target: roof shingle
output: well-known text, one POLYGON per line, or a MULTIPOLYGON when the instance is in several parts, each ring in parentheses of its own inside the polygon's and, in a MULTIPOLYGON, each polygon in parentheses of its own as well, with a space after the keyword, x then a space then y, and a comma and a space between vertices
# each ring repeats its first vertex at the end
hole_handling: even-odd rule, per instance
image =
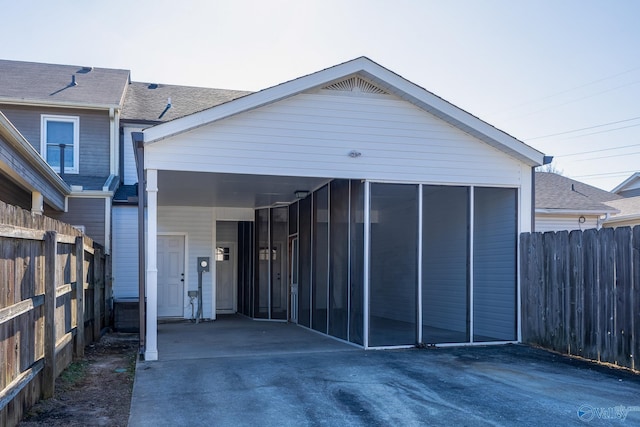
POLYGON ((161 123, 189 115, 224 103, 251 93, 246 91, 220 89, 145 83, 141 82, 133 82, 128 85, 121 119, 127 121, 138 121, 148 123, 161 123), (167 109, 169 97, 172 105, 167 109))
POLYGON ((591 211, 595 213, 604 213, 618 211, 606 203, 612 200, 616 200, 622 198, 621 196, 557 174, 548 172, 535 172, 535 209, 541 209, 583 211, 591 211))
POLYGON ((125 70, 39 63, 4 60, 0 60, 0 100, 8 100, 27 103, 36 103, 40 102, 66 104, 74 104, 98 106, 119 106, 123 101, 124 91, 129 81, 129 71, 125 70), (75 79, 76 85, 72 85, 72 75, 75 79))

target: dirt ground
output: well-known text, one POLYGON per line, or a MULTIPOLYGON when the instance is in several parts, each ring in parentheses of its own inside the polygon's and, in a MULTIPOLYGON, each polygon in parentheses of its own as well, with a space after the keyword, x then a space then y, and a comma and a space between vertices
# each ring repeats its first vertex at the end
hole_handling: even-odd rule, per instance
POLYGON ((45 426, 49 427, 70 426, 127 426, 128 422, 135 369, 135 362, 138 345, 138 334, 111 333, 106 335, 98 342, 86 348, 84 359, 75 361, 64 371, 56 381, 55 397, 40 402, 30 409, 19 426, 26 427, 45 426))

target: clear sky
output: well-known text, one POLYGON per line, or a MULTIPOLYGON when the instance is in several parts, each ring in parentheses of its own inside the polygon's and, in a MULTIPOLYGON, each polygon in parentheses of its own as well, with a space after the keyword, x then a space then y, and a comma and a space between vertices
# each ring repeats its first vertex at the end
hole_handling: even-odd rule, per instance
POLYGON ((24 0, 3 3, 0 58, 6 59, 130 69, 134 81, 251 90, 259 90, 364 55, 556 159, 554 163, 565 175, 609 190, 640 169, 640 1, 632 0, 251 0, 124 0, 98 1, 60 0, 24 0))

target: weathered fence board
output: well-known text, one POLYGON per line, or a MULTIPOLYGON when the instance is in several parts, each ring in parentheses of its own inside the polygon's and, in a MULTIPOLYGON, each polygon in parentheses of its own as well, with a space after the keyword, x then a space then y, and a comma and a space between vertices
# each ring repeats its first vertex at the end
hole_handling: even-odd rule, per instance
POLYGON ((630 228, 622 227, 614 230, 615 250, 615 276, 614 297, 613 306, 615 307, 614 316, 614 343, 616 347, 613 352, 617 359, 613 362, 624 366, 631 366, 632 357, 631 340, 631 315, 633 307, 630 303, 632 296, 633 285, 632 280, 632 263, 633 249, 631 245, 632 232, 630 228))
POLYGON ((632 229, 628 227, 609 229, 564 232, 526 233, 521 234, 522 333, 524 342, 542 346, 557 351, 638 370, 639 365, 635 360, 640 354, 638 334, 640 327, 640 225, 632 229))
POLYGON ((68 365, 74 356, 82 356, 86 344, 99 338, 101 329, 108 326, 110 294, 105 296, 109 262, 109 257, 104 254, 100 246, 71 226, 0 202, 0 361, 0 426, 15 426, 21 419, 24 411, 42 397, 51 397, 54 392, 55 379, 68 365))

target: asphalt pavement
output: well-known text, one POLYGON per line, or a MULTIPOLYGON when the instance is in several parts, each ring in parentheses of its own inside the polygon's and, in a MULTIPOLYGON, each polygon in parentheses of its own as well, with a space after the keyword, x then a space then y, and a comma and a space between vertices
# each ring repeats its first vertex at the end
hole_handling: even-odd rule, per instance
POLYGON ((574 359, 521 345, 366 351, 291 324, 262 322, 239 318, 197 324, 159 324, 159 361, 140 361, 137 366, 129 425, 137 426, 500 426, 640 425, 640 375, 574 359))

